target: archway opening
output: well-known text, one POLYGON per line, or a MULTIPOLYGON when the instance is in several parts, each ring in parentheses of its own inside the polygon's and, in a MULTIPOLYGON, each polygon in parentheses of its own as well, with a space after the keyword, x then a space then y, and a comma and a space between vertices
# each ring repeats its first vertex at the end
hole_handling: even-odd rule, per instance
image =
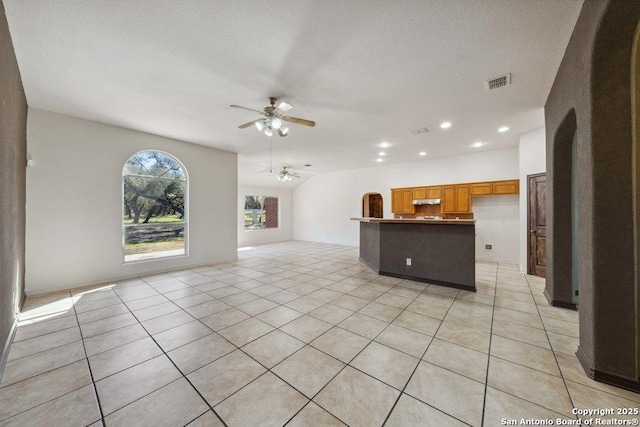
POLYGON ((567 308, 575 309, 577 299, 576 291, 578 280, 578 234, 579 202, 577 180, 579 144, 580 142, 577 133, 577 123, 575 111, 571 109, 564 118, 554 137, 553 144, 553 163, 554 173, 552 185, 553 189, 553 223, 554 243, 547 253, 548 271, 547 277, 551 276, 553 280, 548 280, 545 294, 552 305, 567 308))
POLYGON ((367 193, 363 196, 362 207, 362 217, 367 218, 367 217, 374 218, 383 218, 383 200, 382 196, 378 193, 367 193))

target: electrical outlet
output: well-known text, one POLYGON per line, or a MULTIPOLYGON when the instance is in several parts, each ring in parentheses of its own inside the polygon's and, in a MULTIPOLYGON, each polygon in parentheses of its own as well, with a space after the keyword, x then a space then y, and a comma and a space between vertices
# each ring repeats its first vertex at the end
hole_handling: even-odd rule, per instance
POLYGON ((484 248, 487 251, 491 251, 493 250, 492 245, 493 244, 486 244, 485 243, 484 248))
POLYGON ((412 259, 410 258, 406 258, 406 264, 407 266, 411 266, 412 264, 412 259))

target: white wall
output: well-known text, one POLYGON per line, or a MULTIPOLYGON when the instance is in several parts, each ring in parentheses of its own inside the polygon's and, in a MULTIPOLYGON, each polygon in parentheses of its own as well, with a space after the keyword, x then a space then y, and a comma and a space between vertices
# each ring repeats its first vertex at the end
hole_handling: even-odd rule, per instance
POLYGON ((476 255, 478 259, 518 263, 520 239, 518 238, 519 228, 519 195, 504 195, 502 196, 493 196, 473 197, 472 202, 474 217, 476 221, 476 255), (492 251, 485 250, 485 244, 492 244, 492 251))
MULTIPOLYGON (((359 223, 348 219, 361 216, 362 198, 365 193, 378 191, 383 197, 384 217, 391 218, 391 188, 510 179, 518 178, 518 148, 514 148, 474 153, 465 155, 340 172, 312 177, 294 190, 294 240, 301 240, 334 243, 357 246, 359 242, 359 223)), ((474 213, 480 205, 475 228, 479 236, 491 236, 494 252, 477 251, 477 255, 487 259, 499 259, 518 263, 519 236, 517 232, 519 221, 519 207, 515 196, 507 199, 499 197, 477 202, 473 199, 474 213), (496 207, 498 213, 492 214, 485 208, 485 204, 496 207), (496 227, 514 232, 497 233, 496 227)))
POLYGON ((546 172, 546 145, 545 128, 541 127, 533 131, 521 135, 518 148, 519 155, 520 183, 520 239, 522 244, 520 246, 520 270, 526 273, 528 235, 527 212, 527 175, 546 172))
POLYGON ((293 239, 293 222, 292 218, 293 210, 293 194, 292 190, 245 186, 238 186, 238 246, 242 247, 291 240, 293 239), (244 231, 244 202, 247 195, 279 197, 279 227, 269 229, 244 231))
POLYGON ((42 110, 30 108, 28 114, 27 138, 28 152, 35 164, 27 169, 26 240, 26 292, 31 294, 97 283, 154 272, 227 260, 237 259, 237 158, 236 154, 42 110), (188 256, 124 264, 122 242, 122 169, 127 159, 137 151, 153 149, 172 154, 183 163, 189 176, 188 215, 189 225, 188 256))

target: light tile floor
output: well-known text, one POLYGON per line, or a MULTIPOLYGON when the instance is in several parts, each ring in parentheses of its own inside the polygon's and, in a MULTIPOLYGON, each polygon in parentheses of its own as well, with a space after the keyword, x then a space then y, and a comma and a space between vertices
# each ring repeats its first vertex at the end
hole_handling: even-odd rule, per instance
POLYGON ((571 408, 640 407, 640 395, 587 379, 574 354, 578 341, 578 312, 549 307, 542 294, 544 279, 521 274, 513 264, 476 263, 477 293, 375 275, 358 261, 357 247, 287 241, 239 252, 239 261, 154 275, 27 299, 0 386, 0 426, 54 425, 203 426, 321 425, 406 426, 501 425, 501 419, 542 418, 575 418, 571 408))

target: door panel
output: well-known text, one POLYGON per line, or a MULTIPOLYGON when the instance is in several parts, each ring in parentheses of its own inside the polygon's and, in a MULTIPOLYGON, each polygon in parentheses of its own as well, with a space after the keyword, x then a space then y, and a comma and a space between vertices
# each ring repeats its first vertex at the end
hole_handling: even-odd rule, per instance
POLYGON ((426 187, 416 187, 418 188, 413 188, 413 199, 423 199, 427 198, 427 191, 426 187))
POLYGON ((403 189, 402 192, 402 212, 409 213, 413 213, 414 211, 413 198, 413 194, 412 189, 403 189))
POLYGON ((381 194, 370 194, 369 197, 369 216, 375 218, 383 218, 383 200, 381 194))
POLYGON ((427 198, 441 198, 441 188, 439 187, 428 187, 427 190, 427 198))
POLYGON ((454 212, 455 210, 455 186, 443 186, 442 189, 441 212, 454 212))
POLYGON ((455 212, 471 212, 469 189, 469 185, 456 185, 456 205, 455 212))
POLYGON ((392 212, 394 213, 398 212, 402 212, 402 190, 398 189, 394 189, 393 191, 392 189, 392 212))
POLYGON ((528 216, 529 234, 528 257, 528 264, 527 273, 543 277, 546 277, 546 202, 545 198, 546 190, 546 174, 537 174, 528 176, 528 216))

